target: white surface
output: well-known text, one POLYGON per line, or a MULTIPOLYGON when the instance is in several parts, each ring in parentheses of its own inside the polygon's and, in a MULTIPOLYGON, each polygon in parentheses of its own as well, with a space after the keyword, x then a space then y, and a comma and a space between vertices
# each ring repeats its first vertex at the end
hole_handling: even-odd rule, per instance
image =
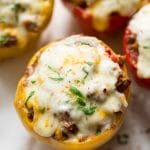
MULTIPOLYGON (((13 107, 13 101, 18 80, 19 80, 23 73, 26 65, 29 59, 33 55, 33 51, 19 58, 8 60, 0 63, 0 149, 3 150, 51 150, 48 146, 36 140, 25 130, 20 121, 13 107)), ((150 97, 149 90, 140 87, 133 83, 133 87, 132 91, 133 95, 132 97, 132 101, 128 110, 125 121, 119 133, 127 133, 129 136, 129 140, 128 144, 124 145, 119 145, 115 137, 100 150, 150 150, 150 133, 146 135, 145 131, 150 125, 150 97)), ((55 39, 61 38, 76 33, 80 33, 80 32, 75 21, 69 12, 64 8, 60 2, 60 0, 56 0, 56 4, 55 6, 53 18, 51 23, 47 30, 44 33, 41 41, 39 47, 55 39)), ((121 35, 115 35, 115 37, 104 38, 105 42, 110 45, 114 49, 121 50, 121 39, 122 39, 121 35)))

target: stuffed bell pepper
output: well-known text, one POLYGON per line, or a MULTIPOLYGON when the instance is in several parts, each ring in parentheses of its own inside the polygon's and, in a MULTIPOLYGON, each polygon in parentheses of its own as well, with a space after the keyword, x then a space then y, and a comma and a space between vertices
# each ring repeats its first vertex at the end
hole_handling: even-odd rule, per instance
POLYGON ((122 28, 127 22, 132 15, 142 6, 145 1, 146 0, 62 0, 67 7, 71 10, 77 19, 78 19, 81 26, 86 33, 111 33, 116 32, 122 28))
POLYGON ((0 0, 0 60, 10 57, 13 57, 20 54, 25 51, 28 50, 32 49, 33 45, 35 45, 36 42, 40 34, 44 28, 45 28, 49 21, 51 17, 53 5, 53 0, 19 0, 21 1, 15 0, 0 0))
POLYGON ((139 83, 144 85, 148 87, 150 87, 150 3, 141 8, 141 9, 132 19, 129 24, 125 32, 123 45, 124 47, 124 53, 125 51, 127 61, 135 78, 139 83))
POLYGON ((14 103, 16 109, 24 125, 33 135, 56 149, 65 150, 83 150, 94 149, 106 143, 117 131, 121 125, 128 105, 129 91, 130 81, 128 77, 125 65, 124 65, 122 56, 116 54, 105 44, 94 37, 75 35, 64 39, 51 43, 40 50, 33 56, 27 67, 24 75, 19 82, 14 103))

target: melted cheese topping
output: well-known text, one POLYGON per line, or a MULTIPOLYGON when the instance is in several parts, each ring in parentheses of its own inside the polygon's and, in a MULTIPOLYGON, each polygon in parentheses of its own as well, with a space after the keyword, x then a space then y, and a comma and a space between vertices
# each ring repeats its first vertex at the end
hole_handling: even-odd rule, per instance
POLYGON ((26 88, 26 95, 31 98, 28 102, 28 107, 35 107, 40 110, 45 110, 38 117, 38 118, 34 123, 34 131, 40 135, 44 137, 49 137, 53 135, 56 131, 61 130, 65 130, 62 122, 59 118, 61 113, 67 112, 72 120, 76 125, 78 129, 78 133, 76 135, 69 133, 69 140, 76 140, 81 137, 95 135, 97 130, 97 126, 101 126, 101 132, 111 128, 116 118, 115 113, 121 111, 125 107, 127 107, 127 102, 124 94, 117 91, 115 85, 117 81, 119 76, 123 73, 119 65, 111 60, 106 52, 103 44, 99 42, 96 38, 92 37, 81 36, 73 36, 52 44, 42 53, 39 59, 36 67, 34 73, 27 78, 28 84, 26 88), (83 106, 83 100, 85 104, 83 106))
POLYGON ((9 34, 7 35, 11 35, 16 36, 17 40, 20 40, 22 44, 21 46, 23 47, 28 42, 28 38, 26 38, 30 32, 34 33, 34 34, 40 30, 45 20, 44 9, 50 9, 49 5, 51 5, 49 0, 1 0, 0 3, 0 37, 9 34), (31 30, 36 30, 32 32, 31 30))
POLYGON ((137 35, 137 40, 139 47, 138 49, 139 53, 137 64, 137 75, 142 78, 150 78, 150 4, 144 6, 133 18, 130 22, 129 27, 131 31, 137 35))
POLYGON ((139 6, 142 1, 143 0, 96 0, 92 5, 88 7, 88 11, 93 17, 93 24, 98 31, 103 31, 107 29, 109 24, 109 19, 110 15, 114 12, 116 12, 122 16, 129 16, 129 17, 135 13, 139 7, 139 6))

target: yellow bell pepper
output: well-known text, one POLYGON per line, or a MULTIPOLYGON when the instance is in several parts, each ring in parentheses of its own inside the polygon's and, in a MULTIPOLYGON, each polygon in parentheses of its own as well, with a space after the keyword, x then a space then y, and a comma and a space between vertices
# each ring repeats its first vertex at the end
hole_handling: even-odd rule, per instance
MULTIPOLYGON (((25 80, 28 74, 25 74, 20 81, 17 88, 16 97, 14 101, 14 105, 24 125, 27 129, 29 132, 33 134, 33 136, 50 145, 50 146, 60 150, 89 150, 94 149, 104 144, 112 138, 120 127, 123 121, 125 115, 125 111, 118 113, 116 121, 114 126, 108 130, 105 131, 98 135, 94 135, 88 138, 86 141, 82 142, 74 142, 59 140, 55 140, 52 138, 47 138, 40 136, 33 130, 33 126, 37 119, 40 114, 38 112, 38 104, 34 106, 36 111, 33 122, 29 121, 27 114, 26 108, 24 104, 24 100, 26 96, 25 93, 25 80)), ((29 63, 28 66, 35 66, 36 63, 42 52, 44 52, 47 48, 51 46, 51 44, 49 44, 37 52, 33 57, 29 63)), ((125 95, 128 102, 130 92, 130 88, 129 88, 125 91, 125 95)), ((123 66, 123 71, 124 77, 127 77, 127 71, 125 66, 123 66)), ((60 140, 61 138, 61 134, 58 129, 56 136, 58 136, 60 140)), ((103 44, 106 46, 104 43, 103 44)))
MULTIPOLYGON (((0 21, 0 60, 6 59, 7 58, 14 57, 21 54, 26 51, 31 50, 36 46, 38 40, 40 35, 49 22, 50 19, 53 11, 53 8, 54 0, 50 0, 46 1, 44 0, 39 1, 40 5, 40 18, 39 22, 35 22, 40 25, 38 25, 38 29, 37 29, 33 32, 29 31, 30 29, 28 30, 23 27, 22 22, 18 22, 14 25, 9 24, 9 22, 0 21), (9 36, 13 36, 13 39, 10 39, 10 41, 8 39, 9 36), (14 36, 16 40, 15 42, 14 40, 14 36), (6 43, 6 41, 9 41, 9 43, 6 43), (12 43, 16 42, 15 43, 15 44, 12 43), (9 35, 8 37, 6 36, 9 35), (1 44, 6 44, 4 45, 1 44), (5 41, 3 41, 4 39, 5 41)), ((16 14, 17 12, 18 14, 20 10, 17 9, 22 9, 20 4, 19 3, 15 3, 10 5, 13 7, 11 9, 11 13, 6 15, 12 15, 12 14, 14 10, 16 14), (15 5, 13 6, 11 5, 15 5)), ((31 16, 33 12, 34 14, 34 11, 30 10, 31 16)), ((27 9, 31 9, 29 8, 27 7, 27 9)), ((4 14, 4 16, 2 17, 6 17, 4 14)), ((8 16, 7 17, 11 17, 9 16, 8 16)), ((28 22, 28 17, 27 20, 28 22)), ((34 23, 33 26, 34 28, 34 23)), ((2 5, 1 3, 0 5, 2 5)), ((12 19, 14 19, 13 17, 12 19)))

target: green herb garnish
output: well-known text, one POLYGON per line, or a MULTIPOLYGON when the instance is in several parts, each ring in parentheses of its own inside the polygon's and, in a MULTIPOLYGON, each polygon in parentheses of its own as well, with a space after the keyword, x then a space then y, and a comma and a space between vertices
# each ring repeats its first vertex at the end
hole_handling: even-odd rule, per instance
POLYGON ((9 39, 9 36, 7 35, 1 35, 0 38, 0 46, 1 46, 7 43, 9 39))
POLYGON ((34 80, 30 82, 33 84, 35 84, 37 82, 34 80))
POLYGON ((43 108, 40 109, 42 110, 40 110, 42 114, 44 114, 46 109, 44 106, 43 108))
POLYGON ((70 87, 69 91, 75 95, 82 98, 85 98, 83 94, 75 87, 74 86, 70 86, 70 87))
POLYGON ((88 77, 89 73, 90 72, 86 71, 85 67, 83 67, 82 70, 85 74, 84 78, 83 76, 83 81, 88 77))
POLYGON ((25 10, 25 8, 19 3, 14 4, 11 8, 11 9, 15 14, 15 18, 17 23, 18 21, 18 16, 19 18, 18 13, 20 12, 24 12, 25 10))
POLYGON ((57 81, 61 81, 65 78, 61 77, 61 76, 59 72, 54 68, 48 65, 48 68, 53 72, 57 74, 57 77, 48 77, 52 80, 57 81))
POLYGON ((81 97, 78 97, 77 95, 76 101, 79 105, 83 106, 87 105, 86 104, 85 98, 81 97))
POLYGON ((93 64, 93 62, 85 62, 90 66, 94 65, 93 64))
POLYGON ((127 144, 128 142, 129 136, 126 134, 121 134, 123 135, 118 135, 117 138, 117 140, 119 144, 127 144))
POLYGON ((71 85, 69 91, 77 97, 74 99, 74 102, 76 102, 81 106, 85 106, 86 104, 86 99, 82 93, 81 94, 81 90, 80 92, 76 87, 72 86, 71 85))
POLYGON ((31 91, 29 95, 25 101, 25 105, 27 106, 27 104, 30 99, 35 93, 35 91, 31 91))
POLYGON ((144 49, 150 49, 150 46, 143 46, 144 49))
POLYGON ((93 115, 91 114, 95 113, 96 109, 96 106, 83 106, 85 107, 81 106, 78 106, 78 109, 82 110, 86 115, 93 115))
POLYGON ((89 43, 81 41, 80 44, 82 45, 86 45, 91 46, 89 43))
POLYGON ((78 106, 85 106, 86 104, 86 102, 84 98, 80 97, 77 96, 76 98, 67 100, 66 102, 72 104, 76 104, 76 103, 80 105, 78 106))
POLYGON ((48 77, 51 79, 55 81, 61 81, 65 78, 59 77, 48 77))
POLYGON ((48 64, 48 68, 52 71, 58 74, 60 73, 54 68, 49 65, 48 64))
POLYGON ((82 94, 80 90, 79 90, 75 87, 74 86, 70 86, 70 87, 69 91, 75 95, 76 95, 75 102, 77 102, 79 104, 77 108, 81 110, 87 115, 91 115, 95 112, 96 108, 95 106, 86 106, 86 97, 82 94))
POLYGON ((93 115, 91 114, 95 113, 96 107, 94 106, 85 106, 87 107, 83 107, 83 109, 82 109, 85 114, 88 115, 93 115))
POLYGON ((26 10, 25 9, 20 3, 17 3, 13 5, 11 9, 13 11, 14 11, 18 13, 18 12, 22 12, 26 10))

